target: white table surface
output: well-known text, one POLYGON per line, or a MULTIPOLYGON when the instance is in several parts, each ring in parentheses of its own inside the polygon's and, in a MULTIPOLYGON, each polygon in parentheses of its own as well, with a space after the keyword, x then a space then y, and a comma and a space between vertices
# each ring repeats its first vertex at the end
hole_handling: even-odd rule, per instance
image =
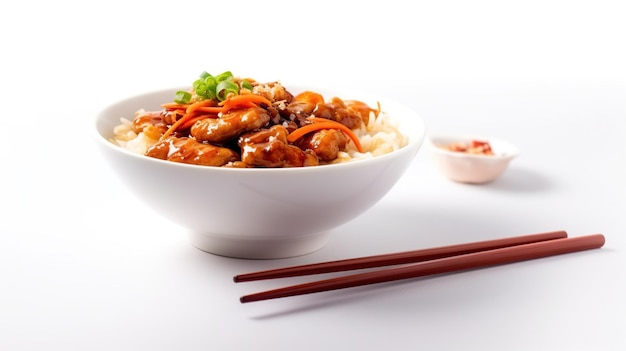
POLYGON ((2 5, 2 56, 0 90, 4 107, 0 121, 0 164, 0 350, 377 350, 384 349, 463 350, 626 350, 626 170, 626 95, 622 12, 615 2, 526 1, 505 6, 497 2, 435 2, 431 4, 391 1, 373 5, 310 4, 306 12, 292 2, 262 2, 214 5, 206 3, 157 3, 144 7, 128 3, 101 5, 64 1, 2 5), (183 230, 156 216, 126 191, 93 146, 93 117, 101 107, 125 96, 191 82, 203 69, 216 73, 227 70, 265 80, 278 79, 285 83, 338 84, 395 97, 416 109, 427 122, 430 133, 474 133, 508 139, 523 151, 498 181, 482 186, 462 185, 443 179, 424 148, 396 187, 369 212, 335 230, 328 245, 316 253, 291 259, 258 261, 226 258, 201 252, 189 244, 183 230), (603 232, 607 241, 602 249, 447 275, 247 304, 238 303, 241 295, 302 281, 308 278, 236 284, 231 281, 235 274, 276 267, 557 230, 564 229, 572 236, 603 232))

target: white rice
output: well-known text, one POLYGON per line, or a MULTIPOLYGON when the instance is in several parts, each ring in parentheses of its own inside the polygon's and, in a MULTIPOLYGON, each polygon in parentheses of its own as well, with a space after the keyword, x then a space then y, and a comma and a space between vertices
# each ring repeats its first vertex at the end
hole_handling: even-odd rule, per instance
MULTIPOLYGON (((142 132, 136 133, 134 130, 132 121, 123 117, 119 119, 121 123, 114 128, 114 135, 111 140, 112 142, 129 151, 137 154, 144 155, 150 146, 159 141, 148 137, 142 132)), ((143 108, 135 113, 135 117, 138 117, 147 112, 143 108)))
POLYGON ((369 119, 368 124, 363 126, 359 129, 354 131, 360 140, 363 152, 359 152, 356 147, 352 142, 349 143, 346 151, 340 151, 337 158, 330 163, 343 163, 358 160, 371 158, 392 152, 405 146, 408 142, 408 138, 400 132, 398 126, 392 122, 386 112, 382 111, 376 119, 372 113, 369 119))

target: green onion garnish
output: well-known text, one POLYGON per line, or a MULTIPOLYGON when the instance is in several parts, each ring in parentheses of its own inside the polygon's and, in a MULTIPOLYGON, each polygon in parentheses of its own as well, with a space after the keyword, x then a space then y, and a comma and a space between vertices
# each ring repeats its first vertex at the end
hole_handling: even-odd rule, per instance
POLYGON ((241 87, 248 90, 252 90, 253 88, 252 84, 247 80, 243 80, 241 83, 241 87))
POLYGON ((193 83, 193 87, 196 94, 201 100, 211 99, 215 98, 215 89, 217 84, 213 76, 209 75, 203 78, 200 78, 193 83))
POLYGON ((190 93, 186 91, 177 91, 175 96, 174 101, 175 102, 179 104, 188 104, 191 100, 192 96, 191 93, 190 93))
POLYGON ((219 83, 218 84, 216 88, 216 96, 218 100, 223 101, 231 94, 237 95, 239 92, 239 88, 237 84, 231 80, 230 79, 228 80, 224 80, 219 83))
MULTIPOLYGON (((230 95, 238 95, 240 87, 238 85, 234 80, 235 78, 231 71, 226 71, 216 76, 214 76, 205 71, 204 71, 192 85, 197 101, 204 100, 217 99, 221 101, 225 100, 230 95)), ((175 102, 183 104, 189 103, 194 97, 188 92, 180 91, 176 93, 175 102)), ((252 84, 245 80, 241 82, 241 87, 252 90, 252 84)))
POLYGON ((234 77, 232 73, 233 72, 227 71, 224 72, 215 77, 215 79, 217 82, 221 82, 227 80, 232 80, 234 77))

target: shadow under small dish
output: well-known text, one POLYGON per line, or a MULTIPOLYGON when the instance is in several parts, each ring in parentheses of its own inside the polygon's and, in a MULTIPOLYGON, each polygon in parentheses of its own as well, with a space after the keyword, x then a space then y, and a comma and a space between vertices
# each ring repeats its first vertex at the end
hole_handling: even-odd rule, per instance
POLYGON ((441 172, 448 178, 459 183, 476 184, 483 184, 491 182, 498 178, 507 168, 512 160, 519 155, 520 151, 517 147, 510 143, 501 139, 470 136, 448 136, 439 135, 429 137, 428 145, 433 156, 435 162, 441 172), (478 144, 479 151, 471 151, 471 144, 478 144), (457 148, 458 145, 469 145, 467 150, 457 148), (484 143, 491 152, 485 152, 482 148, 484 143))

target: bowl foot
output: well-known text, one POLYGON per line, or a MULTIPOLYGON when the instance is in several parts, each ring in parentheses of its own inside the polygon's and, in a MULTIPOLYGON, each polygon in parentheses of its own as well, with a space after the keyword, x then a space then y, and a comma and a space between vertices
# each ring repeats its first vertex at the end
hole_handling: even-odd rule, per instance
POLYGON ((291 237, 258 238, 225 236, 207 233, 198 233, 194 232, 190 233, 190 240, 193 246, 203 251, 222 256, 246 259, 273 259, 293 257, 308 254, 317 251, 326 245, 329 239, 329 232, 323 232, 291 237))

